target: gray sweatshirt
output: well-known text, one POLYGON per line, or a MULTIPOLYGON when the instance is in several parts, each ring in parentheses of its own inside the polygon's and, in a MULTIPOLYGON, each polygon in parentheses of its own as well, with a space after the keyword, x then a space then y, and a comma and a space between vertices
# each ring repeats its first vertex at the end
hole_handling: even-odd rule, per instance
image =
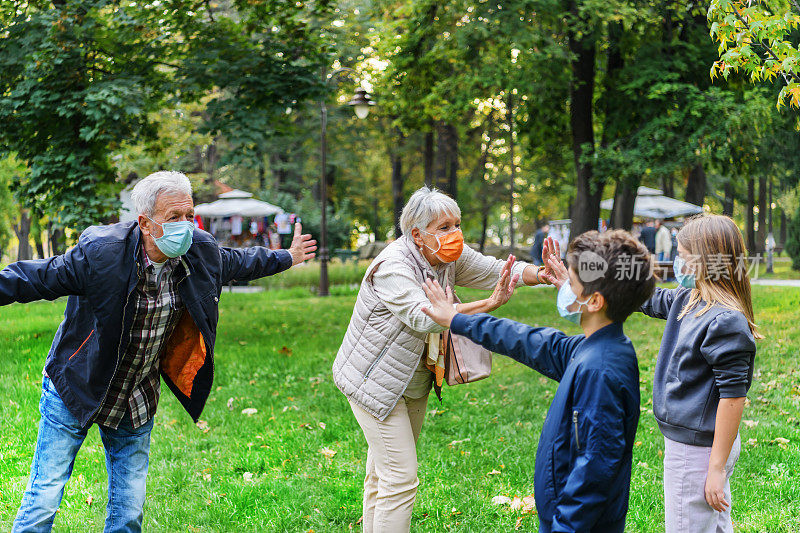
POLYGON ((678 316, 689 299, 692 291, 684 288, 670 289, 656 288, 654 295, 642 306, 641 311, 651 317, 665 319, 666 323, 656 366, 653 388, 653 411, 663 435, 671 440, 692 445, 710 447, 713 442, 717 408, 720 398, 737 398, 746 396, 752 381, 756 348, 754 338, 743 313, 715 305, 699 317, 695 315, 706 306, 703 300, 680 320, 678 316))

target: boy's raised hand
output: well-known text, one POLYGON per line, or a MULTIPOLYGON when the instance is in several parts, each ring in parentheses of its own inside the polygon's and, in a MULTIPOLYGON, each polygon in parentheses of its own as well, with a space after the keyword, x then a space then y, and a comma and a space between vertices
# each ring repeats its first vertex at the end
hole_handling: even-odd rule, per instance
POLYGON ((422 307, 422 312, 431 318, 438 324, 443 327, 449 328, 453 318, 457 313, 454 306, 454 297, 452 291, 448 286, 445 292, 436 280, 426 279, 422 287, 426 295, 431 303, 431 307, 422 307))
POLYGON ((561 260, 560 250, 560 246, 556 240, 551 237, 547 237, 543 244, 542 258, 545 268, 539 275, 543 279, 555 286, 556 288, 560 288, 568 279, 568 270, 561 260))

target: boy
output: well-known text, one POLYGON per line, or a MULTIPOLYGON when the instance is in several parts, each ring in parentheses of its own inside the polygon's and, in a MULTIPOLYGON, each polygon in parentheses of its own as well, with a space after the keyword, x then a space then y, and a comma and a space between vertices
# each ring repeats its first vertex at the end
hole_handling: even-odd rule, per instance
POLYGON ((439 324, 491 350, 509 356, 560 383, 546 418, 538 445, 534 476, 535 499, 540 519, 540 532, 623 532, 628 504, 633 445, 638 422, 640 401, 637 358, 631 342, 623 333, 622 323, 652 295, 655 283, 652 273, 652 259, 647 249, 627 232, 617 230, 600 234, 595 230, 582 234, 571 243, 567 256, 570 267, 568 271, 558 259, 558 249, 550 239, 545 248, 547 276, 558 288, 557 306, 562 317, 580 324, 584 335, 569 336, 553 328, 533 328, 513 321, 480 314, 470 316, 456 313, 450 299, 435 282, 428 281, 424 287, 432 306, 422 310, 439 324))

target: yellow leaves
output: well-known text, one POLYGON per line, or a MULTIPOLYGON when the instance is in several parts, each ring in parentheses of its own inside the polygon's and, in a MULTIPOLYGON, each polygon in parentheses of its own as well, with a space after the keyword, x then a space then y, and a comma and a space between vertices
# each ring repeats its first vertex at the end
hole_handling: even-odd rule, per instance
POLYGON ((525 514, 529 513, 532 514, 536 514, 535 501, 534 496, 532 495, 521 497, 515 495, 513 498, 505 495, 499 495, 492 498, 491 502, 495 505, 502 506, 508 505, 509 510, 525 514))
POLYGON ((771 441, 769 441, 773 444, 777 444, 780 448, 785 449, 787 449, 789 444, 790 440, 782 437, 778 437, 771 441))
POLYGON ((326 457, 328 460, 332 460, 333 458, 337 453, 336 451, 326 447, 319 449, 319 453, 326 457))

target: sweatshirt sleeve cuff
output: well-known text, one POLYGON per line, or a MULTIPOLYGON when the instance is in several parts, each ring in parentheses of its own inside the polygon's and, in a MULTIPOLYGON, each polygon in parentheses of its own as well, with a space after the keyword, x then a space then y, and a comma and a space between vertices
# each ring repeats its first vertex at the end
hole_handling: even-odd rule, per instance
POLYGON ((739 398, 746 397, 748 391, 748 387, 744 384, 738 384, 736 385, 730 385, 719 388, 719 393, 720 399, 735 398, 739 398))
POLYGON ((468 329, 469 315, 458 313, 453 317, 450 325, 450 329, 452 333, 459 335, 464 335, 464 332, 468 329))

